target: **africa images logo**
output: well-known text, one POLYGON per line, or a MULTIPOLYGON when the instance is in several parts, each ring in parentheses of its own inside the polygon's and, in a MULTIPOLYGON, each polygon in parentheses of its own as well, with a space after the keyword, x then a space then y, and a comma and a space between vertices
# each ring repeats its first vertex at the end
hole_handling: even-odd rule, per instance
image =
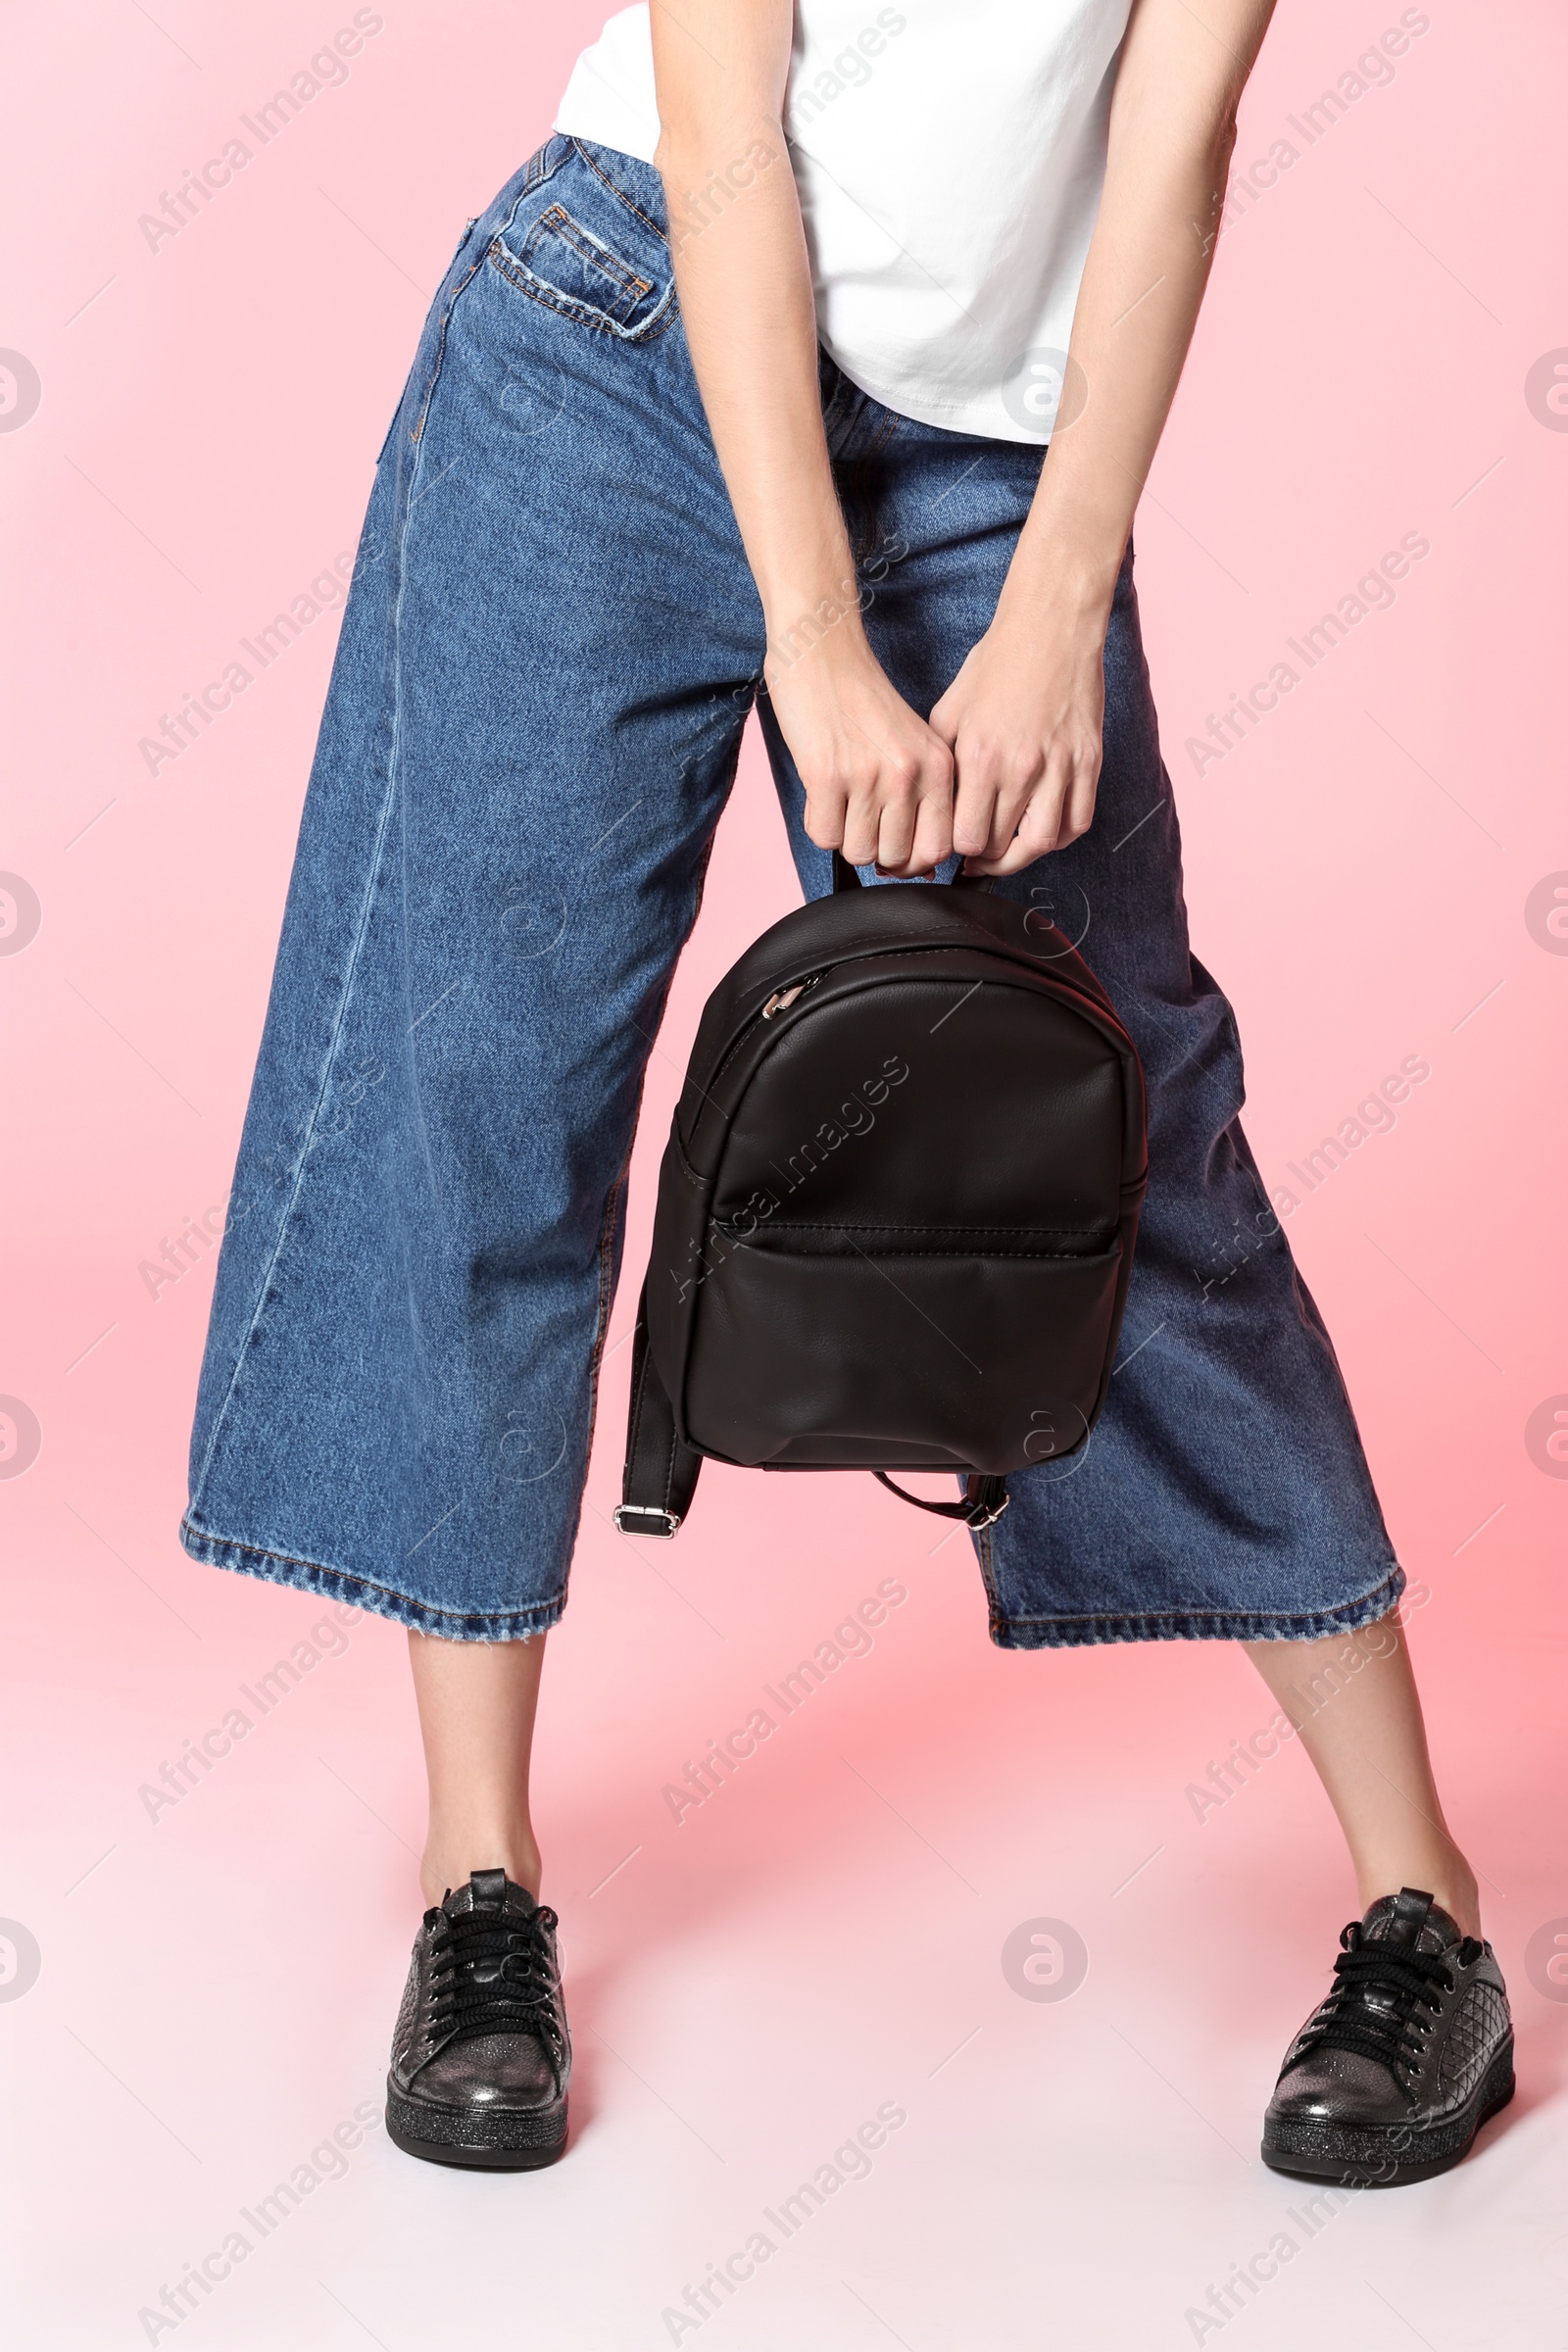
POLYGON ((1525 907, 1526 926, 1534 942, 1549 955, 1568 956, 1568 871, 1549 872, 1534 885, 1527 898, 1525 907))
POLYGON ((1526 1423, 1525 1438, 1526 1449, 1536 1467, 1549 1477, 1568 1480, 1568 1395, 1560 1394, 1546 1397, 1533 1410, 1526 1423))
POLYGON ((41 382, 37 369, 24 354, 11 349, 0 349, 0 432, 15 431, 25 425, 38 408, 41 397, 41 382))
POLYGON ((1003 402, 1011 419, 1032 436, 1046 438, 1067 430, 1083 414, 1088 402, 1088 382, 1082 367, 1062 349, 1041 346, 1027 353, 1016 375, 1003 388, 1003 402))
POLYGON ((32 1934, 22 1922, 0 1918, 0 2003, 22 1998, 37 1980, 41 1967, 40 1947, 32 1934))
POLYGON ((22 953, 37 934, 42 918, 41 903, 36 892, 24 876, 10 872, 0 872, 0 956, 22 953))
POLYGON ((1527 407, 1538 422, 1552 431, 1568 431, 1568 348, 1556 348, 1544 353, 1533 365, 1526 375, 1524 388, 1527 407))
POLYGON ((1035 2002, 1054 2002, 1067 1998, 1079 1988, 1088 1974, 1089 1954, 1083 1938, 1070 1924, 1055 1918, 1034 1918, 1020 1923, 1005 1939, 1001 1954, 1002 1971, 1010 1987, 1023 1998, 1035 2002))
POLYGON ((22 1398, 0 1394, 0 1480, 22 1476, 37 1457, 42 1442, 41 1426, 35 1413, 22 1398))

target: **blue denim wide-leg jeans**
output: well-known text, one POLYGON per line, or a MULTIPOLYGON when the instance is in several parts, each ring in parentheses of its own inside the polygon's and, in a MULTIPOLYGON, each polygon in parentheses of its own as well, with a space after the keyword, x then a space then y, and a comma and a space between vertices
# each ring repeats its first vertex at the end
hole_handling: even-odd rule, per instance
MULTIPOLYGON (((763 621, 706 422, 674 299, 659 177, 641 162, 555 135, 469 230, 437 296, 377 470, 318 744, 219 1270, 194 1431, 186 1547, 201 1559, 350 1600, 453 1639, 515 1639, 551 1626, 564 1605, 623 1223, 625 1176, 645 1065, 762 672, 763 621)), ((1329 1339, 1292 1261, 1238 1124, 1243 1069, 1231 1008, 1188 949, 1177 824, 1143 661, 1129 557, 1109 622, 1104 771, 1091 834, 1003 885, 1079 941, 1137 1041, 1150 1084, 1152 1172, 1117 1373, 1087 1453, 1015 1476, 1012 1507, 979 1547, 994 1639, 1010 1646, 1152 1638, 1318 1636, 1383 1615, 1402 1589, 1329 1339)), ((824 415, 877 654, 913 707, 927 711, 988 623, 1042 463, 1040 450, 949 433, 893 415, 823 362, 824 415)), ((829 887, 828 858, 804 837, 801 786, 762 704, 790 839, 808 895, 829 887)))

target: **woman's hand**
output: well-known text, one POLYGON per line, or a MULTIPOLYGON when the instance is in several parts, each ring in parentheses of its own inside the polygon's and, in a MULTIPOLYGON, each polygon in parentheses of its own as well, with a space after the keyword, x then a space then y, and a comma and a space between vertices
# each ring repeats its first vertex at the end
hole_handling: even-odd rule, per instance
POLYGON ((957 781, 952 846, 966 858, 966 870, 992 875, 1011 873, 1085 834, 1093 819, 1102 757, 1105 614, 1098 606, 1029 608, 1004 594, 995 617, 931 713, 931 729, 953 752, 957 781))
POLYGON ((1209 0, 1201 17, 1184 0, 1136 0, 1121 52, 1110 108, 1104 186, 1075 310, 1069 353, 1085 393, 1075 415, 1058 422, 995 618, 925 724, 898 696, 868 649, 854 595, 839 612, 854 568, 823 432, 811 267, 782 122, 792 51, 792 0, 685 0, 680 12, 652 11, 654 61, 674 269, 687 345, 768 628, 767 686, 807 789, 810 838, 901 877, 926 871, 956 845, 979 873, 1007 874, 1083 834, 1092 818, 1101 759, 1103 637, 1114 580, 1194 328, 1223 208, 1238 102, 1274 0, 1209 0), (836 615, 803 645, 798 613, 836 615), (706 192, 722 185, 733 193, 715 212, 706 192))
POLYGON ((876 863, 879 870, 901 878, 929 872, 953 848, 953 759, 948 744, 898 694, 870 650, 854 606, 811 644, 795 653, 770 649, 763 672, 775 715, 807 791, 806 832, 820 848, 839 849, 853 864, 876 863))

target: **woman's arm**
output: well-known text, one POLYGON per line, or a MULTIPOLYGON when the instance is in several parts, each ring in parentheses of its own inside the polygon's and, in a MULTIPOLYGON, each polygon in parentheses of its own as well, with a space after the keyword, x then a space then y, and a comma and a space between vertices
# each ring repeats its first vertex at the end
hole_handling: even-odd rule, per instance
POLYGON ((1105 184, 1072 327, 1063 416, 1078 413, 1056 431, 992 623, 932 713, 932 726, 955 751, 957 784, 954 842, 977 872, 1008 873, 1088 831, 1101 764, 1103 642, 1112 595, 1134 513, 1172 400, 1205 288, 1234 139, 1236 108, 1272 14, 1272 0, 1136 0, 1113 92, 1105 184))
POLYGON ((683 0, 678 20, 656 2, 651 10, 662 136, 657 160, 666 187, 677 283, 693 365, 767 622, 765 675, 775 713, 804 779, 810 838, 897 875, 927 871, 956 845, 979 871, 1009 872, 1088 829, 1100 765, 1103 630, 1132 514, 1184 362, 1206 278, 1234 132, 1235 107, 1270 17, 1272 0, 1136 0, 1113 96, 1106 182, 1070 342, 1088 403, 1071 426, 1057 431, 994 620, 926 724, 896 693, 868 647, 822 430, 809 265, 781 122, 794 22, 790 0, 683 0))
POLYGON ((678 19, 655 0, 651 13, 662 135, 656 161, 665 183, 678 294, 699 386, 764 613, 768 646, 764 673, 775 713, 807 788, 807 827, 813 841, 898 874, 927 871, 952 848, 953 764, 950 750, 893 689, 865 641, 854 569, 822 429, 813 294, 797 190, 781 124, 794 24, 791 0, 681 0, 678 19))

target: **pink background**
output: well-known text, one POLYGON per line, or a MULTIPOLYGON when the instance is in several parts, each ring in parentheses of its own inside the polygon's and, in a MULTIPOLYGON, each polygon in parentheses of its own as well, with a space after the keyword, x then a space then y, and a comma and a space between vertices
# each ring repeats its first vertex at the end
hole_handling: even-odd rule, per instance
MULTIPOLYGON (((1568 2280, 1562 2082, 1568 1989, 1527 1959, 1537 1932, 1568 1921, 1561 1795, 1565 1472, 1543 1434, 1568 1405, 1560 1082, 1568 939, 1544 913, 1568 867, 1559 720, 1566 421, 1525 379, 1568 339, 1558 10, 1433 5, 1396 72, 1310 145, 1289 125, 1400 13, 1328 0, 1283 10, 1245 106, 1240 164, 1290 138, 1299 158, 1235 219, 1137 534, 1150 656, 1185 828, 1195 942, 1237 1003, 1251 1070, 1249 1132, 1272 1188, 1410 1054, 1432 1075, 1288 1217, 1291 1239, 1336 1336, 1400 1556, 1427 1595, 1411 1620, 1449 1813, 1477 1864, 1520 2026, 1521 2097, 1462 2173, 1341 2213, 1308 2244, 1296 2188, 1256 2166, 1256 2125, 1286 2039, 1318 1992, 1354 1891, 1323 1798, 1294 1750, 1200 1825, 1184 1789, 1273 1710, 1243 1656, 1219 1644, 1011 1656, 992 1652, 968 1553, 861 1481, 760 1483, 712 1471, 680 1543, 657 1553, 613 1535, 627 1349, 612 1353, 571 1610, 551 1646, 537 1773, 550 1897, 561 1907, 581 2063, 573 2155, 538 2180, 447 2176, 400 2159, 377 2131, 181 2325, 210 2345, 415 2346, 499 2320, 507 2337, 620 2348, 672 2340, 660 2314, 886 2101, 908 2121, 704 2329, 741 2346, 1092 2346, 1190 2344, 1189 2307, 1284 2229, 1300 2249, 1232 2328, 1275 2352, 1355 2332, 1450 2351, 1538 2340, 1568 2280), (660 1790, 886 1577, 909 1597, 724 1791, 676 1827, 660 1790), (1197 772, 1184 746, 1408 532, 1431 552, 1241 747, 1197 772), (1070 1922, 1090 1950, 1088 1981, 1062 2004, 1019 1999, 1001 1970, 1004 1939, 1037 1917, 1070 1922)), ((378 2088, 417 1899, 422 1794, 401 1633, 369 1619, 199 1786, 151 1822, 137 1791, 325 1612, 186 1561, 174 1540, 213 1253, 152 1297, 140 1267, 225 1199, 336 618, 325 614, 179 758, 150 774, 137 743, 349 548, 425 305, 465 222, 537 143, 597 11, 391 0, 348 72, 156 251, 137 221, 354 17, 350 6, 14 9, 0 200, 17 239, 0 337, 38 370, 40 406, 0 441, 11 561, 5 597, 8 802, 0 861, 37 896, 0 900, 9 1215, 0 1390, 37 1416, 42 1450, 0 1486, 12 1657, 3 1915, 37 1938, 38 1982, 0 2009, 13 2091, 7 2204, 25 2218, 15 2340, 99 2347, 148 2340, 136 2315, 378 2088)), ((631 1265, 645 1246, 652 1169, 701 1003, 725 964, 796 895, 760 756, 751 746, 652 1074, 632 1199, 631 1265)), ((26 1980, 26 1946, 0 1926, 0 1997, 26 1980)))

